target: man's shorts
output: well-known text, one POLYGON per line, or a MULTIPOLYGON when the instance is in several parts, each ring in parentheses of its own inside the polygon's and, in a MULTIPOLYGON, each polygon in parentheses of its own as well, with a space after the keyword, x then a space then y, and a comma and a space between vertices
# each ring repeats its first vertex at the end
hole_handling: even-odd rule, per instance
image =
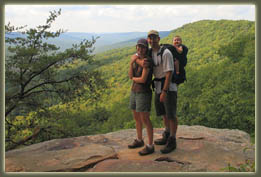
POLYGON ((157 116, 159 116, 166 115, 168 119, 176 119, 177 101, 177 92, 175 91, 168 91, 166 97, 165 102, 160 102, 160 94, 155 94, 155 107, 157 116))
POLYGON ((150 112, 151 108, 152 92, 144 92, 138 93, 131 91, 130 100, 130 109, 135 110, 137 112, 150 112))

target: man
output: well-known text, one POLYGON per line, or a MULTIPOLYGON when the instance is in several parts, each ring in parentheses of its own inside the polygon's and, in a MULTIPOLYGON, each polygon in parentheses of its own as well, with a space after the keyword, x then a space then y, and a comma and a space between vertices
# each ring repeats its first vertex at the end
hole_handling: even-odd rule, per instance
MULTIPOLYGON (((154 64, 153 69, 154 80, 155 90, 155 104, 156 112, 157 116, 163 116, 164 126, 165 124, 165 130, 163 133, 163 137, 154 141, 155 145, 165 145, 163 149, 159 150, 163 153, 168 153, 176 149, 176 135, 178 123, 176 115, 177 105, 177 85, 171 82, 172 71, 174 73, 174 64, 173 57, 170 51, 166 48, 163 52, 163 55, 160 55, 162 48, 159 43, 160 39, 158 31, 152 30, 148 32, 147 40, 151 47, 151 56, 154 64)), ((136 62, 140 65, 145 65, 144 62, 136 62)))

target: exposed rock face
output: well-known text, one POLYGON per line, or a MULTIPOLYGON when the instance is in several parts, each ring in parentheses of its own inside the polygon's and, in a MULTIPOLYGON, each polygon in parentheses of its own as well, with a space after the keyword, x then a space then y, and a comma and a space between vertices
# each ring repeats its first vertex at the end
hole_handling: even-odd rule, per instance
MULTIPOLYGON (((57 139, 36 144, 30 146, 25 148, 9 151, 5 153, 5 168, 6 172, 67 172, 71 171, 92 172, 201 172, 205 171, 212 172, 221 172, 230 164, 235 167, 244 163, 249 159, 255 161, 255 151, 254 147, 250 142, 250 138, 248 134, 242 131, 237 130, 219 129, 209 128, 202 126, 188 126, 182 125, 178 127, 177 138, 177 149, 169 154, 161 154, 160 150, 163 146, 155 145, 155 153, 145 156, 139 156, 138 153, 142 148, 134 149, 128 149, 127 145, 131 143, 136 136, 136 129, 123 130, 111 133, 63 139, 57 139)), ((160 138, 164 129, 154 129, 154 139, 160 138)), ((147 142, 146 129, 143 130, 145 143, 147 142)))

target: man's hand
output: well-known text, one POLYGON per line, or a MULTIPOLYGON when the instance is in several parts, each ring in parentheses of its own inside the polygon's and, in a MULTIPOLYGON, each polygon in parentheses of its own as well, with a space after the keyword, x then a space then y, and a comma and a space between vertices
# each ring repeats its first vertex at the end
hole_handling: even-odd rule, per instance
POLYGON ((144 58, 143 62, 142 60, 142 66, 143 68, 147 68, 150 67, 150 63, 147 58, 144 58))
POLYGON ((160 102, 164 102, 166 98, 166 92, 164 91, 162 91, 160 95, 160 102))
POLYGON ((150 62, 146 59, 148 58, 140 59, 139 59, 133 56, 132 59, 133 60, 135 60, 138 65, 144 68, 146 68, 150 67, 150 62))

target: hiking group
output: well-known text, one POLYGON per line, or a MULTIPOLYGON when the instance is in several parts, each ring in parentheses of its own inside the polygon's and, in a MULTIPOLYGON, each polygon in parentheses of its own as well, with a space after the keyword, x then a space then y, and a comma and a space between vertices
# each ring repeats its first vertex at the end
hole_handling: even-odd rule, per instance
POLYGON ((145 125, 148 138, 148 142, 144 148, 138 153, 141 155, 147 155, 154 152, 154 144, 159 145, 165 145, 160 151, 163 153, 168 153, 176 149, 176 134, 178 126, 178 122, 176 114, 177 108, 177 97, 178 85, 182 83, 186 80, 186 75, 184 67, 186 66, 187 62, 186 56, 188 52, 188 48, 182 44, 182 40, 180 36, 175 36, 173 39, 173 45, 167 44, 160 45, 160 39, 159 32, 154 30, 148 31, 147 39, 138 39, 136 47, 136 53, 131 58, 129 70, 129 78, 133 81, 132 83, 130 99, 130 109, 132 110, 136 125, 137 138, 133 142, 132 144, 128 145, 128 148, 136 148, 144 146, 144 142, 142 132, 143 124, 145 125), (156 114, 158 116, 162 116, 165 128, 161 139, 156 139, 153 143, 153 127, 150 118, 151 103, 153 90, 155 90, 154 99, 156 114))

